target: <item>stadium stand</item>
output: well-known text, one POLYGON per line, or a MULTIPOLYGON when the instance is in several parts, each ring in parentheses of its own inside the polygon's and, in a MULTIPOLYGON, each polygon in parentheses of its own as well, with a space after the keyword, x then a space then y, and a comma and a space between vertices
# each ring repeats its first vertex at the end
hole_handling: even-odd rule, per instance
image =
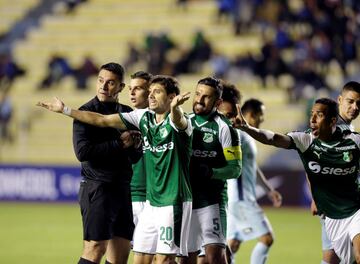
POLYGON ((6 34, 9 30, 18 20, 22 19, 22 18, 27 11, 37 5, 40 1, 41 0, 1 0, 0 3, 0 15, 1 19, 0 28, 0 35, 2 35, 6 34))
MULTIPOLYGON (((200 28, 211 42, 215 50, 229 56, 250 52, 258 53, 261 46, 260 36, 251 33, 235 37, 229 25, 215 23, 216 6, 209 0, 190 1, 187 11, 178 11, 175 5, 166 0, 157 0, 151 1, 141 0, 125 1, 109 0, 105 1, 91 0, 78 7, 73 13, 69 14, 59 11, 59 7, 54 7, 54 14, 42 17, 40 26, 29 31, 27 39, 16 42, 13 50, 15 59, 29 70, 29 74, 15 82, 11 92, 12 99, 15 110, 11 130, 14 134, 15 141, 11 144, 3 144, 0 149, 0 161, 4 163, 39 164, 78 164, 72 149, 72 123, 70 119, 44 111, 35 107, 36 101, 50 99, 56 95, 73 107, 77 107, 94 96, 94 77, 90 81, 90 89, 77 92, 75 81, 69 77, 65 77, 60 84, 45 91, 38 91, 37 86, 46 73, 47 62, 53 53, 58 53, 67 58, 72 66, 77 67, 89 53, 99 65, 109 61, 123 62, 127 55, 127 45, 130 40, 138 45, 142 46, 147 32, 167 32, 173 40, 184 48, 190 47, 193 34, 200 28)), ((261 82, 255 78, 244 78, 235 82, 242 91, 244 98, 255 97, 262 99, 265 103, 267 108, 265 127, 284 132, 295 129, 303 121, 304 107, 300 105, 288 105, 285 91, 276 87, 261 88, 261 82)), ((212 75, 210 64, 206 63, 199 73, 178 76, 184 91, 193 89, 198 79, 206 75, 212 75)), ((272 154, 273 149, 260 146, 260 163, 272 154)), ((121 102, 129 104, 125 90, 120 97, 121 102)), ((141 63, 135 65, 133 69, 141 69, 145 66, 141 63)), ((185 111, 191 111, 191 104, 189 101, 185 107, 185 111)))

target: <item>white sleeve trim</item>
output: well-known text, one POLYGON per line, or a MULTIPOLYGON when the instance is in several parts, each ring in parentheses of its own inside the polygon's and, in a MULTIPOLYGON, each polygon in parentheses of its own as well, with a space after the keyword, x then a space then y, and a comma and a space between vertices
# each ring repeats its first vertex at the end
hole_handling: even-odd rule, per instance
POLYGON ((185 130, 182 130, 178 129, 171 119, 170 116, 168 116, 170 125, 174 128, 174 130, 178 132, 180 131, 184 132, 189 136, 191 136, 193 131, 193 129, 191 121, 189 117, 185 116, 186 122, 187 122, 187 126, 185 130))
POLYGON ((314 137, 311 133, 299 132, 291 132, 286 135, 290 136, 293 140, 297 149, 299 149, 302 153, 306 151, 310 146, 314 139, 314 137))
POLYGON ((139 128, 139 124, 141 119, 143 116, 148 110, 149 109, 136 109, 128 113, 121 113, 121 115, 124 120, 138 128, 139 128))

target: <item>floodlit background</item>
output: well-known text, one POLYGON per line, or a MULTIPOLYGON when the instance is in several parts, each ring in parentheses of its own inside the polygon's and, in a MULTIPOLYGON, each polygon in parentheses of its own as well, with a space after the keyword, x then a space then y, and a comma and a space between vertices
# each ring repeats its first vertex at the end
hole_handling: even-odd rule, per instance
MULTIPOLYGON (((350 80, 359 81, 359 54, 360 3, 355 0, 310 1, 242 0, 86 0, 0 0, 0 202, 0 234, 3 239, 0 243, 0 263, 75 263, 81 252, 81 221, 76 199, 79 177, 79 164, 72 149, 72 119, 34 107, 37 101, 51 100, 54 95, 75 109, 95 96, 96 69, 107 62, 117 62, 125 66, 127 83, 131 73, 140 70, 177 76, 183 91, 194 91, 198 79, 211 75, 217 76, 233 83, 240 89, 244 100, 252 97, 260 99, 266 104, 265 122, 261 126, 282 133, 306 127, 309 107, 315 98, 326 96, 336 98, 343 85, 350 80)), ((259 144, 259 163, 274 186, 283 193, 286 209, 266 209, 276 232, 275 244, 270 252, 269 263, 319 263, 321 256, 319 223, 317 218, 311 216, 308 208, 309 196, 301 164, 295 152, 277 149, 259 144)), ((247 263, 251 244, 240 249, 238 263, 247 263)), ((130 104, 126 88, 119 96, 121 103, 130 104)), ((263 191, 259 189, 261 203, 267 204, 263 191)), ((187 112, 191 112, 191 100, 184 107, 187 112)))

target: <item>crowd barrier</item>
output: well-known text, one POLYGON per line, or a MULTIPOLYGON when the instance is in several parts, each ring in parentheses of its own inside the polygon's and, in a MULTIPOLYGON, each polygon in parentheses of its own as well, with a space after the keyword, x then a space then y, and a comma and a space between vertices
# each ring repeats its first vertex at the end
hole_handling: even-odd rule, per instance
MULTIPOLYGON (((76 202, 79 186, 81 179, 81 174, 80 167, 74 166, 52 166, 0 165, 0 201, 21 201, 44 202, 76 202)), ((281 169, 263 168, 264 173, 271 183, 283 196, 283 204, 286 206, 308 206, 310 201, 310 195, 304 171, 298 170, 285 170, 281 169)), ((271 204, 266 196, 266 192, 258 185, 257 192, 260 204, 271 204)))

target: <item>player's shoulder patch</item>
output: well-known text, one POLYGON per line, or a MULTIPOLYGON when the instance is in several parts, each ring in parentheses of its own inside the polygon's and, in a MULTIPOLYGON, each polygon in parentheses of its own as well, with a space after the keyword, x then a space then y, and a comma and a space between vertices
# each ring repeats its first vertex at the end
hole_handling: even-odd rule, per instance
POLYGON ((287 133, 287 134, 291 139, 292 142, 291 143, 289 147, 289 149, 297 149, 301 151, 302 152, 306 151, 308 148, 312 143, 314 139, 314 137, 311 132, 311 129, 308 129, 304 131, 295 131, 287 133))

